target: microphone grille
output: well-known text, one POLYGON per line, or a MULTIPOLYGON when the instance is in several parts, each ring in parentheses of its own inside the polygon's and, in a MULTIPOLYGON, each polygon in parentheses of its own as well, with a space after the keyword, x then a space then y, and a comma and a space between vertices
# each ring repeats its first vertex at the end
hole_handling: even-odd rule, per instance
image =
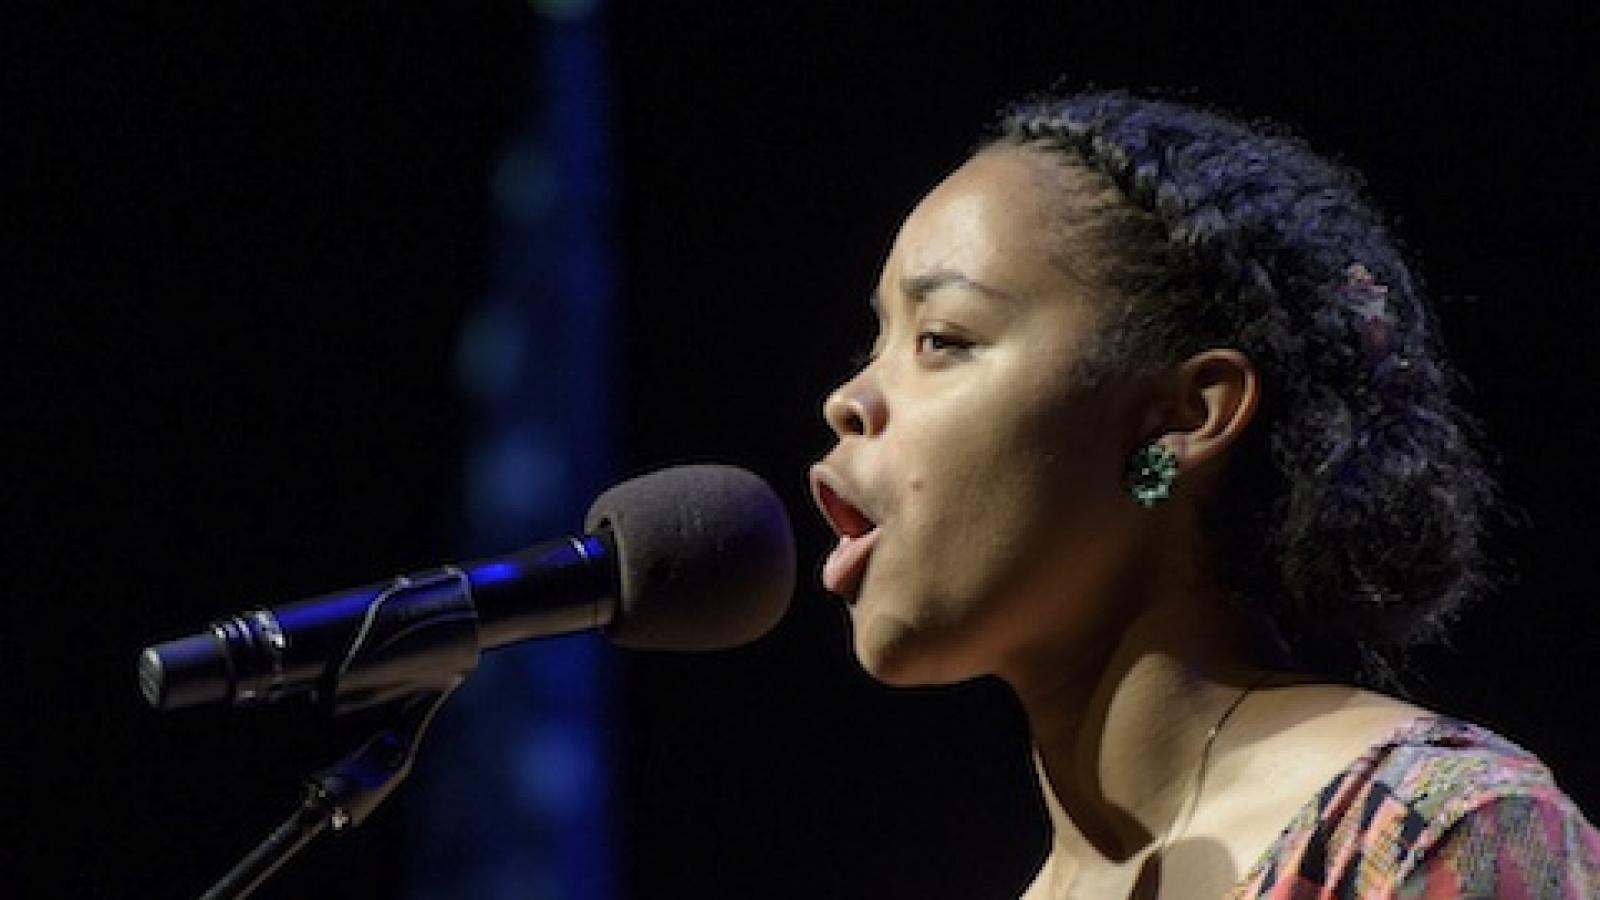
POLYGON ((795 550, 791 524, 781 501, 761 478, 739 467, 700 463, 662 469, 616 485, 596 498, 585 518, 586 532, 611 531, 619 570, 619 610, 606 632, 613 642, 632 649, 702 651, 738 646, 763 635, 781 618, 792 596, 795 578, 795 550))

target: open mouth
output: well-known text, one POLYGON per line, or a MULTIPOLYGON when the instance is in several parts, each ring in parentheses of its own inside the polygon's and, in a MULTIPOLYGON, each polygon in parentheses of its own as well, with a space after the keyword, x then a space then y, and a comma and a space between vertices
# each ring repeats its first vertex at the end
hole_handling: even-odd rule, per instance
POLYGON ((825 561, 822 570, 822 581, 825 589, 850 600, 857 595, 879 533, 877 523, 841 493, 821 469, 812 469, 813 496, 818 507, 838 537, 838 542, 825 561))

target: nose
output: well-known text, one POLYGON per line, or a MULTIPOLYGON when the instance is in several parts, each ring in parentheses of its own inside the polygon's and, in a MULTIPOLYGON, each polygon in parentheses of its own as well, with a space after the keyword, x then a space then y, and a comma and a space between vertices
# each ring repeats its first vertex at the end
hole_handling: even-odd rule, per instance
POLYGON ((875 436, 881 433, 887 423, 887 408, 882 396, 868 373, 863 371, 835 389, 824 402, 823 409, 824 418, 835 433, 841 439, 848 436, 875 436))

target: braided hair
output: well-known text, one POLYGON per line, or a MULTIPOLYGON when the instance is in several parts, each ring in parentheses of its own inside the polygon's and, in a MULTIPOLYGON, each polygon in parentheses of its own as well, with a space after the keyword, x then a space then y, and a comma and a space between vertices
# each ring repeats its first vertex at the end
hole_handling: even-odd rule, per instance
POLYGON ((988 144, 1041 149, 1088 176, 1089 187, 1064 205, 1066 236, 1095 242, 1093 280, 1115 298, 1089 368, 1104 375, 1164 368, 1208 347, 1234 347, 1247 355, 1260 373, 1263 401, 1236 448, 1206 515, 1226 582, 1246 604, 1268 618, 1300 666, 1373 686, 1398 688, 1407 648, 1434 638, 1486 580, 1482 538, 1495 487, 1475 447, 1476 423, 1450 398, 1458 380, 1441 353, 1436 327, 1416 276, 1377 214, 1362 198, 1359 176, 1316 155, 1297 139, 1184 105, 1115 91, 1041 97, 1006 111, 988 144))

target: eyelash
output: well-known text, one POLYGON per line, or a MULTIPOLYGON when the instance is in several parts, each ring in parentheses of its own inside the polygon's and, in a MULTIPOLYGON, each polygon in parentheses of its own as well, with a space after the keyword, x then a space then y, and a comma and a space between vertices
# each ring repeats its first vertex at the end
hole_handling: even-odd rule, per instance
POLYGON ((974 342, 965 338, 945 332, 931 331, 923 331, 917 335, 917 353, 957 353, 964 352, 973 348, 974 342))
MULTIPOLYGON (((925 330, 918 333, 915 346, 918 355, 929 353, 944 354, 966 353, 976 346, 976 342, 947 332, 925 330), (938 346, 928 346, 930 342, 938 346)), ((873 347, 856 352, 850 360, 851 370, 858 371, 874 363, 878 357, 877 348, 873 347)))

